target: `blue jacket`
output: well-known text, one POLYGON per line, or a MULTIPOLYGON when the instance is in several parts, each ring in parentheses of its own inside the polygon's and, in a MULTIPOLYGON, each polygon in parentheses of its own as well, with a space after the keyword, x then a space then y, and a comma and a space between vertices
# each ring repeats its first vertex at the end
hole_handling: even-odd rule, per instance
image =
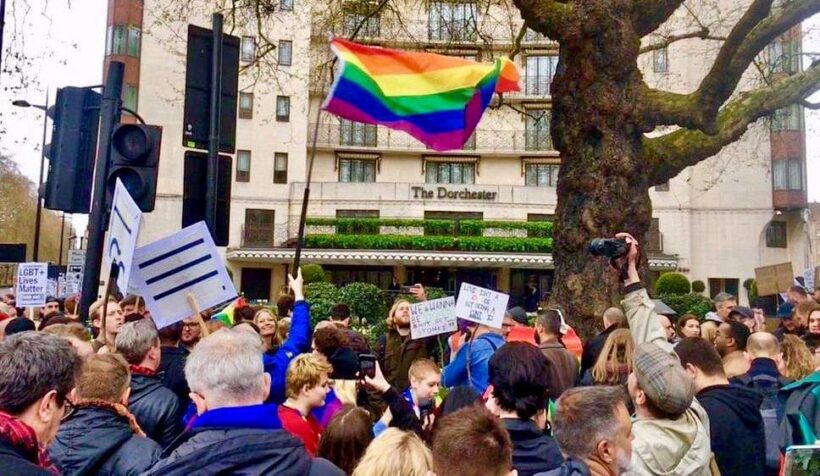
POLYGON ((488 368, 490 359, 497 349, 504 345, 504 337, 494 333, 488 333, 480 336, 469 343, 462 345, 455 357, 443 370, 442 377, 443 386, 449 387, 469 385, 480 394, 484 393, 489 384, 489 377, 488 368), (469 359, 470 379, 467 371, 468 353, 469 359))
POLYGON ((311 334, 308 303, 303 300, 294 304, 290 330, 288 338, 279 348, 273 356, 263 354, 264 371, 271 375, 271 383, 270 394, 266 403, 282 404, 285 400, 286 378, 288 366, 291 360, 298 355, 310 351, 311 343, 311 334))

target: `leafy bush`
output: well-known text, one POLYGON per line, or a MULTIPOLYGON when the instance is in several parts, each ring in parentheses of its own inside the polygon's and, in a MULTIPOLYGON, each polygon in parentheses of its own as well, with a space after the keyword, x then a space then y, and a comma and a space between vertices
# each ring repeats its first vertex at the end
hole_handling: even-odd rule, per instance
POLYGON ((671 294, 684 295, 690 293, 691 287, 689 280, 683 274, 679 273, 669 272, 661 275, 655 284, 655 290, 657 294, 671 294))
POLYGON ((346 304, 350 307, 353 322, 364 320, 362 325, 369 326, 386 319, 388 310, 382 291, 376 285, 365 283, 352 283, 340 289, 340 301, 346 304))
POLYGON ((341 294, 338 288, 334 284, 323 282, 313 282, 305 286, 305 299, 310 305, 310 315, 311 327, 315 327, 317 323, 328 318, 330 314, 331 307, 336 303, 340 302, 341 294))
MULTIPOLYGON (((426 287, 425 289, 427 293, 427 299, 432 300, 442 298, 448 296, 446 292, 441 288, 435 287, 426 287)), ((409 294, 399 294, 395 296, 395 300, 406 300, 412 303, 420 302, 413 295, 409 294)))
POLYGON ((455 227, 457 221, 442 219, 391 219, 369 218, 310 218, 306 220, 306 225, 329 226, 335 226, 337 234, 378 234, 380 226, 411 227, 422 227, 426 236, 475 236, 480 237, 484 229, 488 228, 511 229, 526 229, 529 237, 538 238, 548 238, 552 237, 553 223, 548 221, 527 222, 505 221, 459 220, 457 234, 455 227))
POLYGON ((702 293, 705 291, 706 287, 704 282, 700 280, 696 280, 692 282, 692 292, 697 293, 702 293))
POLYGON ((306 264, 301 266, 302 272, 303 277, 305 285, 315 283, 329 282, 330 279, 325 272, 321 266, 317 264, 306 264))
POLYGON ((542 253, 551 252, 553 243, 552 238, 518 238, 471 236, 452 237, 448 236, 414 236, 392 235, 367 235, 316 234, 305 237, 305 246, 309 248, 336 249, 375 249, 450 250, 479 251, 506 252, 538 252, 542 253))
POLYGON ((756 283, 756 279, 748 278, 743 283, 743 287, 747 290, 748 298, 750 305, 756 305, 754 304, 757 300, 758 296, 758 292, 756 283))
POLYGON ((678 316, 689 313, 693 314, 703 319, 706 313, 713 310, 712 303, 710 299, 700 294, 693 293, 687 294, 660 294, 656 296, 676 312, 678 316))

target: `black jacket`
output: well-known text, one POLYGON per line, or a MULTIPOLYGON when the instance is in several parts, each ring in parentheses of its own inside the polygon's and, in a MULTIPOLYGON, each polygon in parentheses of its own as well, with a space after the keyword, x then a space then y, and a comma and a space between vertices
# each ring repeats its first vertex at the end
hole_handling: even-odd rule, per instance
POLYGON ((344 476, 343 472, 326 460, 319 458, 312 459, 304 449, 302 442, 282 430, 235 428, 231 429, 210 428, 199 431, 194 430, 182 436, 186 440, 168 456, 148 471, 146 475, 180 476, 229 474, 236 476, 246 475, 311 476, 344 476))
POLYGON ((83 407, 77 409, 68 419, 62 422, 55 439, 49 447, 49 453, 53 462, 63 475, 138 475, 152 466, 159 460, 161 449, 157 443, 143 436, 136 435, 130 426, 128 420, 111 410, 93 407, 83 407))
POLYGON ((512 440, 513 448, 512 465, 518 472, 519 476, 531 476, 537 473, 551 470, 559 467, 565 461, 556 442, 551 437, 544 435, 531 420, 512 419, 502 418, 501 422, 512 440))
POLYGON ((27 459, 6 442, 0 439, 0 474, 12 476, 30 476, 54 476, 48 471, 41 468, 27 459))
POLYGON ((162 384, 172 391, 179 398, 180 409, 186 409, 191 401, 189 395, 190 391, 184 373, 184 368, 189 351, 182 347, 171 347, 163 346, 161 349, 161 362, 158 371, 161 378, 162 384))
POLYGON ((737 385, 717 385, 702 389, 697 395, 697 399, 709 415, 711 448, 714 453, 722 476, 747 476, 764 475, 766 468, 766 448, 764 427, 760 411, 762 396, 754 390, 737 385))
POLYGON ((150 377, 142 375, 132 374, 131 383, 131 394, 129 400, 128 408, 135 417, 140 426, 147 436, 157 442, 164 448, 170 444, 182 431, 182 413, 177 396, 162 384, 161 380, 157 377, 150 377))
POLYGON ((583 348, 579 375, 583 376, 585 372, 593 367, 599 356, 609 335, 618 328, 618 324, 613 324, 597 335, 589 340, 583 348))

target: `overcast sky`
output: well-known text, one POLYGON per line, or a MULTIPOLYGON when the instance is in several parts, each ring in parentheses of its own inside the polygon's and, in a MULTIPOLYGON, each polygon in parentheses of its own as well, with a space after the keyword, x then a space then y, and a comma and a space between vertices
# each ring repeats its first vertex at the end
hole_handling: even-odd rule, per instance
MULTIPOLYGON (((36 182, 38 178, 40 158, 39 148, 42 134, 42 113, 35 109, 23 109, 10 105, 13 99, 25 99, 34 104, 43 104, 47 89, 53 101, 56 87, 97 85, 102 82, 102 61, 104 49, 107 0, 27 0, 32 8, 26 13, 13 7, 23 0, 7 0, 6 31, 3 46, 8 48, 14 40, 18 50, 22 48, 33 62, 25 67, 25 75, 34 82, 12 92, 8 89, 19 84, 19 75, 0 77, 0 151, 13 157, 24 174, 36 182), (12 38, 16 29, 24 28, 24 46, 19 41, 19 36, 12 38)), ((820 201, 820 111, 807 111, 807 137, 812 138, 807 144, 809 200, 820 201)), ((804 51, 820 52, 820 15, 816 15, 803 25, 808 34, 804 41, 804 51)), ((79 216, 74 219, 75 226, 84 226, 86 221, 79 216)), ((3 70, 6 66, 8 55, 3 55, 3 70)), ((820 103, 820 94, 816 94, 813 100, 820 103)))

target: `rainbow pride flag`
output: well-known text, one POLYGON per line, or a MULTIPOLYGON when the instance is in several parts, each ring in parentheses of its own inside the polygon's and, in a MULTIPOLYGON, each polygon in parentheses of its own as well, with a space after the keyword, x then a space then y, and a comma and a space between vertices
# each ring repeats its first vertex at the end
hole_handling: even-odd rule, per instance
POLYGON ((354 121, 381 125, 406 132, 434 150, 441 151, 460 149, 471 135, 495 92, 519 91, 519 73, 513 62, 507 58, 498 59, 493 63, 480 63, 459 58, 424 52, 409 52, 362 45, 335 37, 331 42, 331 48, 342 64, 323 107, 332 114, 354 121))

